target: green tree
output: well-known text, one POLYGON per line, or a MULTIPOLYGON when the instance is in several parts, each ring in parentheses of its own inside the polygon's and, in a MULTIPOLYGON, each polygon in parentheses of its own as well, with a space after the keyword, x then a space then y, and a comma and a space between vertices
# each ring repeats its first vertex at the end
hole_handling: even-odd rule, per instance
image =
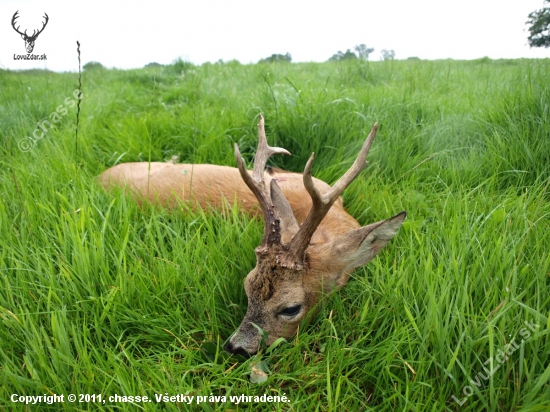
POLYGON ((373 51, 374 53, 374 48, 368 48, 365 44, 355 45, 355 50, 361 60, 368 60, 369 56, 373 51))
POLYGON ((382 60, 394 60, 395 56, 395 51, 393 50, 382 49, 381 54, 382 60))
POLYGON ((92 61, 90 61, 83 65, 83 70, 87 71, 92 70, 101 70, 105 68, 100 62, 92 61))
POLYGON ((287 52, 285 55, 279 54, 273 54, 269 57, 260 60, 259 63, 266 63, 287 62, 291 62, 292 60, 291 54, 287 52))
MULTIPOLYGON (((531 47, 550 47, 550 7, 545 7, 529 14, 526 24, 530 25, 529 30, 528 42, 531 47)), ((550 6, 550 0, 543 1, 550 6)))
POLYGON ((358 58, 356 54, 349 49, 348 48, 344 54, 342 51, 339 51, 331 57, 330 56, 329 61, 336 61, 349 60, 353 60, 358 58))

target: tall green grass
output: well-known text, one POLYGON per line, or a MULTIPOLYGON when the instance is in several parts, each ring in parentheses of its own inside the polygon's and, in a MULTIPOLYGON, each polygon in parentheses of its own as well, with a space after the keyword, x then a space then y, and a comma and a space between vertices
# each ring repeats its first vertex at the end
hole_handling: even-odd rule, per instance
POLYGON ((77 74, 67 73, 0 71, 0 351, 0 408, 24 411, 24 405, 11 403, 10 395, 73 394, 133 395, 176 394, 204 395, 287 395, 291 403, 232 405, 228 403, 175 404, 71 403, 31 406, 29 410, 286 410, 542 411, 550 408, 550 189, 549 60, 482 61, 407 61, 241 65, 235 62, 194 66, 180 62, 161 68, 125 71, 100 70, 84 72, 78 149, 75 153, 74 107, 29 152, 20 151, 20 141, 32 134, 38 122, 48 117, 76 89, 77 74), (262 111, 269 140, 290 150, 294 156, 273 159, 274 165, 300 172, 312 151, 316 152, 314 175, 332 184, 349 166, 374 121, 381 129, 369 156, 369 167, 343 195, 348 209, 363 225, 407 209, 408 218, 400 232, 376 259, 356 272, 345 289, 325 299, 310 325, 302 325, 298 336, 266 359, 272 374, 264 385, 249 383, 249 364, 204 356, 200 348, 207 341, 223 342, 236 329, 247 308, 242 281, 255 262, 253 250, 261 239, 262 225, 230 205, 223 211, 139 207, 121 192, 106 193, 95 181, 100 172, 117 163, 131 161, 162 161, 178 154, 182 162, 234 165, 233 142, 250 161, 256 148, 256 121, 262 111), (478 376, 512 339, 520 343, 526 320, 539 325, 486 381, 478 376))

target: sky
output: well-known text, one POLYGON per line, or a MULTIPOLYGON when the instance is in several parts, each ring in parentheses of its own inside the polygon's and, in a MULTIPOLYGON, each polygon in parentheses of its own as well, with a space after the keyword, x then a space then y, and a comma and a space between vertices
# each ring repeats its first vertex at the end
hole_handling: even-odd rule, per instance
POLYGON ((197 64, 235 59, 243 63, 254 63, 275 53, 290 53, 294 62, 325 61, 337 52, 363 44, 375 49, 369 59, 379 61, 383 49, 394 50, 397 60, 415 56, 424 59, 474 59, 486 56, 493 58, 550 58, 550 49, 528 48, 526 20, 529 13, 544 6, 543 0, 377 0, 300 1, 204 0, 104 1, 100 0, 50 1, 0 0, 0 68, 9 69, 44 68, 55 71, 78 71, 76 41, 80 40, 82 63, 97 61, 108 67, 124 69, 141 67, 150 62, 169 64, 178 58, 197 64), (44 12, 49 16, 48 24, 36 40, 33 54, 46 55, 47 61, 16 60, 17 55, 26 55, 25 43, 10 23, 16 10, 20 13, 16 25, 29 34, 42 27, 44 12))

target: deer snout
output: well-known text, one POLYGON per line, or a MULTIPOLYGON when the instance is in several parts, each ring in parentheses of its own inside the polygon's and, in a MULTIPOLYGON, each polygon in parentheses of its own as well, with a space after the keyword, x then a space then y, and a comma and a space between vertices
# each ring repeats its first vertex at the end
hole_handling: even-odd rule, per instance
POLYGON ((233 344, 230 339, 224 347, 225 351, 233 355, 238 355, 242 356, 247 359, 256 354, 256 352, 250 354, 247 350, 240 346, 233 344))
POLYGON ((224 347, 227 352, 231 354, 238 355, 248 358, 254 355, 258 352, 260 341, 260 335, 251 322, 245 317, 245 319, 237 330, 233 333, 224 347))

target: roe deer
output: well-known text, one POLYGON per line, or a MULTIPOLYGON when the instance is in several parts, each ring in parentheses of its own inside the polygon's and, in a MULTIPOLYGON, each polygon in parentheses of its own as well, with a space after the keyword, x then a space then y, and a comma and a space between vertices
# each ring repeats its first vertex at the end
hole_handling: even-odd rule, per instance
POLYGON ((256 326, 268 332, 268 345, 280 337, 288 338, 296 333, 299 323, 323 296, 345 285, 353 269, 363 265, 375 257, 399 229, 406 216, 404 211, 389 219, 362 227, 344 209, 340 195, 367 165, 366 158, 377 131, 376 123, 350 169, 332 186, 312 177, 311 170, 314 154, 308 160, 303 175, 265 166, 267 161, 272 154, 290 154, 286 149, 268 146, 264 129, 264 120, 261 114, 258 126, 259 142, 252 172, 247 171, 237 145, 234 150, 239 169, 224 166, 179 164, 155 162, 128 163, 115 166, 105 171, 100 178, 106 189, 112 184, 129 188, 138 200, 157 202, 166 206, 176 206, 179 199, 192 200, 202 206, 221 207, 223 202, 237 200, 247 212, 260 209, 264 219, 264 230, 262 242, 255 250, 257 260, 256 267, 247 275, 244 285, 248 300, 247 312, 237 331, 232 335, 224 348, 229 352, 247 357, 257 353, 261 338, 256 326))

